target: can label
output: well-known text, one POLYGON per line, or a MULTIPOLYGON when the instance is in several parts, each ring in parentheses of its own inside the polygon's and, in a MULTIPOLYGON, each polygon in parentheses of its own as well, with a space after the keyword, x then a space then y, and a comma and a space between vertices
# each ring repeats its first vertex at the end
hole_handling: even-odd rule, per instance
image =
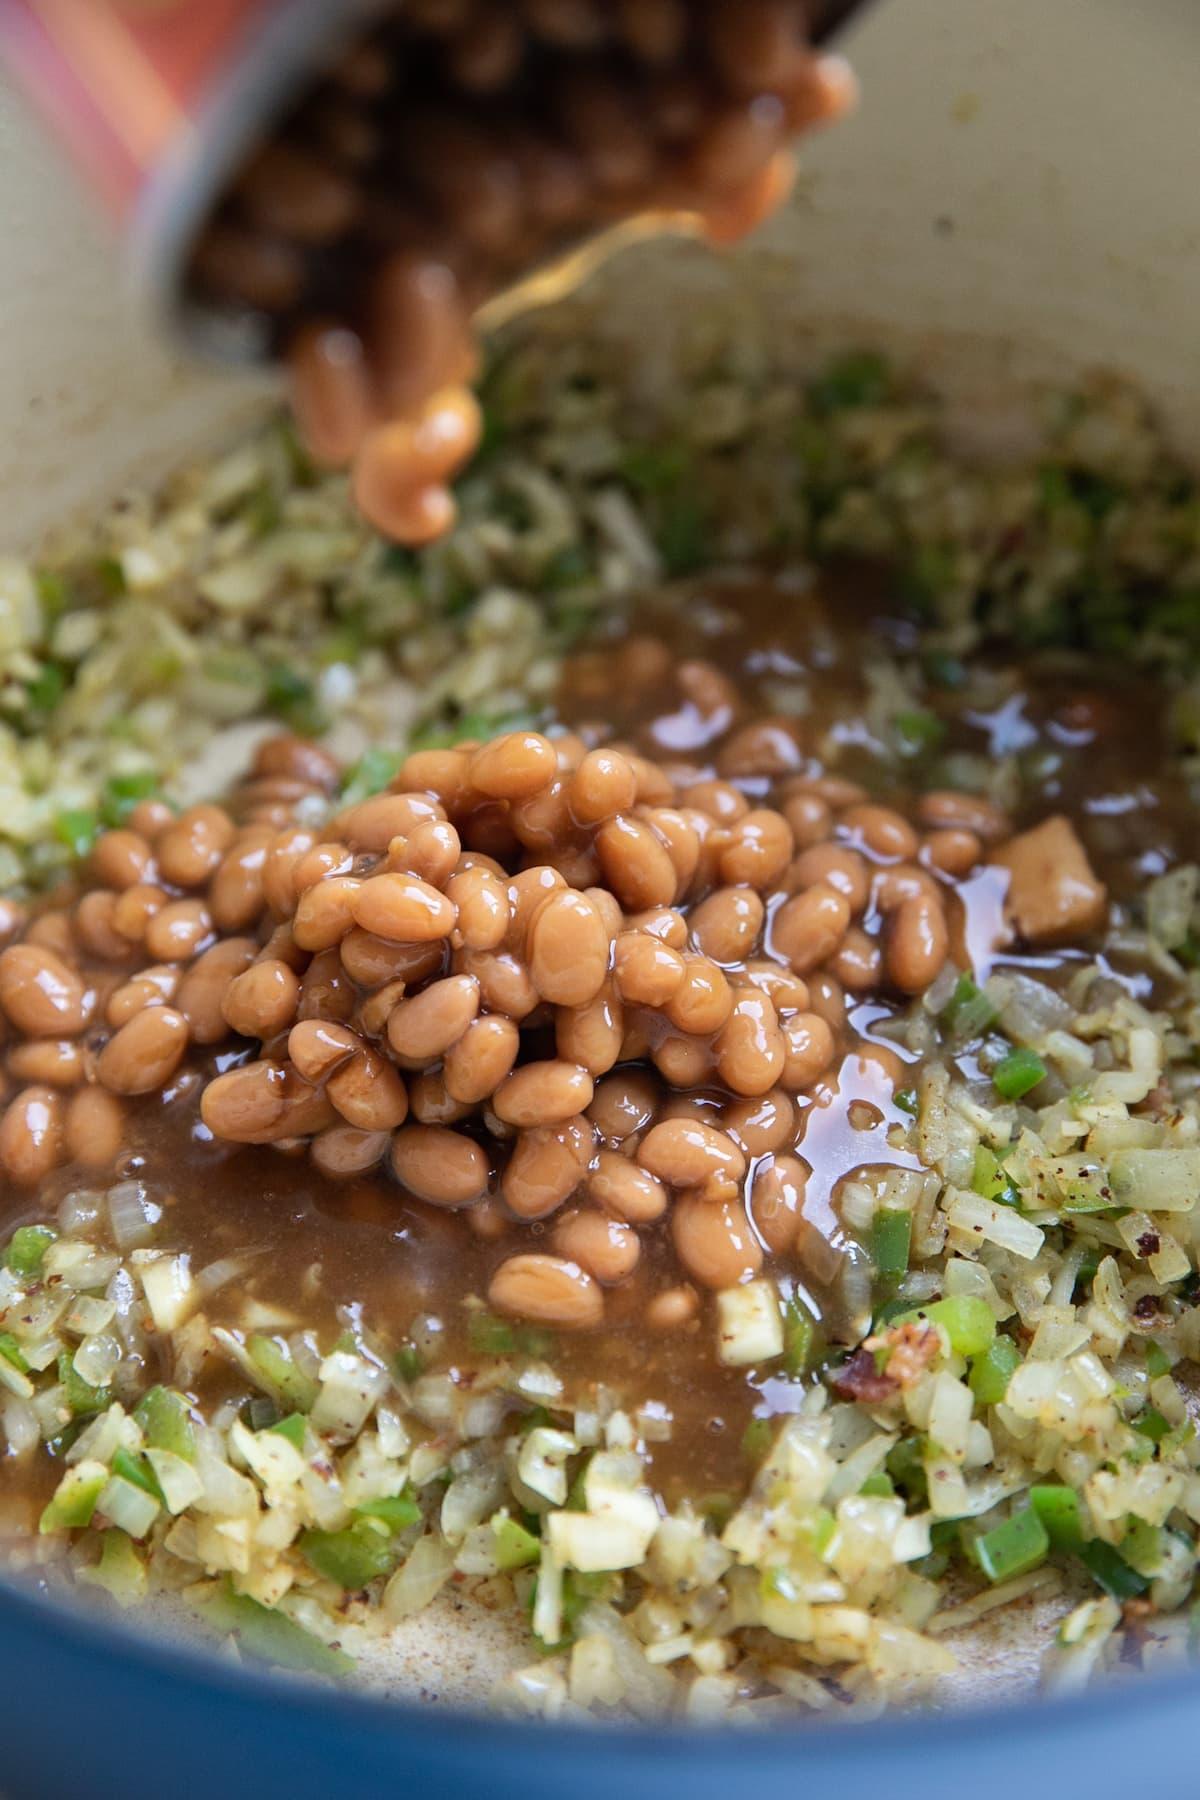
POLYGON ((0 49, 118 219, 130 216, 146 183, 168 150, 188 132, 205 100, 242 53, 245 42, 282 0, 0 0, 0 49))

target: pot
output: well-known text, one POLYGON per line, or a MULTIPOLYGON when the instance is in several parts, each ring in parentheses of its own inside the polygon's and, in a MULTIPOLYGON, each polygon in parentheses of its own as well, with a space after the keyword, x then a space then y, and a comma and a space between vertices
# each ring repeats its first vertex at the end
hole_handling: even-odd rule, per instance
MULTIPOLYGON (((860 116, 805 151, 799 192, 786 214, 736 256, 720 260, 693 243, 642 243, 545 316, 545 330, 584 329, 642 343, 707 309, 787 369, 828 345, 867 342, 888 350, 946 393, 955 425, 979 449, 1019 433, 1028 384, 1109 366, 1136 379, 1186 453, 1200 454, 1195 321, 1200 314, 1200 242, 1194 194, 1194 92, 1200 30, 1192 0, 1160 0, 1151 13, 1105 0, 1007 1, 885 0, 845 42, 865 90, 860 116)), ((299 1686, 72 1612, 7 1584, 0 1588, 0 1665, 12 1671, 0 1779, 10 1800, 86 1792, 135 1800, 165 1788, 266 1800, 381 1793, 402 1783, 429 1796, 484 1789, 497 1800, 538 1787, 596 1800, 618 1789, 634 1800, 677 1788, 703 1800, 745 1787, 796 1782, 885 1789, 897 1800, 969 1786, 974 1800, 1081 1789, 1104 1800, 1152 1777, 1161 1795, 1192 1791, 1190 1726, 1200 1695, 1191 1675, 1152 1678, 1083 1697, 845 1726, 768 1730, 586 1729, 472 1717, 444 1707, 299 1686)), ((187 367, 150 336, 126 294, 113 243, 15 93, 0 86, 0 215, 7 228, 0 277, 0 475, 6 547, 32 541, 51 524, 233 431, 271 395, 270 378, 235 378, 187 367)))

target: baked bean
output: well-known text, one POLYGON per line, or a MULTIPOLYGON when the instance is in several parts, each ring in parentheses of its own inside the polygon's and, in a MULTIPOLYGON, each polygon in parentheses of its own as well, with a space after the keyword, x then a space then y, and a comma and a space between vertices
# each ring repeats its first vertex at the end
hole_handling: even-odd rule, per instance
POLYGON ((877 859, 907 860, 915 856, 919 843, 918 835, 906 819, 893 809, 870 802, 851 807, 841 814, 837 824, 838 835, 863 848, 877 859))
POLYGON ((489 1283, 488 1302, 496 1311, 548 1326, 570 1329, 594 1328, 603 1321, 603 1294, 590 1275, 575 1263, 537 1253, 512 1256, 499 1266, 489 1283))
MULTIPOLYGON (((698 1086, 710 1079, 714 1066, 711 1044, 707 1037, 696 1036, 681 1032, 664 1034, 647 1047, 655 1068, 672 1087, 689 1088, 698 1086)), ((622 1060, 631 1060, 631 1047, 627 1041, 622 1047, 622 1060)), ((644 1055, 645 1051, 639 1049, 637 1055, 644 1055)))
POLYGON ((581 1208, 564 1215, 554 1225, 551 1241, 557 1254, 582 1268, 604 1285, 615 1285, 627 1279, 637 1265, 641 1247, 637 1233, 627 1224, 593 1208, 581 1208))
POLYGON ((688 968, 683 956, 653 936, 639 931, 626 931, 616 938, 614 948, 614 980, 621 997, 630 1003, 658 1008, 664 1006, 681 987, 688 968))
POLYGON ((188 1024, 182 1013, 168 1006, 144 1008, 121 1026, 100 1052, 96 1062, 96 1076, 101 1085, 116 1093, 127 1095, 150 1093, 164 1086, 181 1062, 188 1045, 188 1024))
POLYGON ((175 814, 171 807, 161 800, 149 799, 139 802, 133 809, 126 820, 127 827, 153 844, 165 829, 174 822, 175 814))
POLYGON ((401 1001, 392 1012, 388 1022, 388 1038, 400 1066, 416 1069, 443 1056, 461 1038, 478 1014, 480 1005, 480 985, 473 976, 459 974, 447 977, 430 985, 417 995, 401 1001))
POLYGON ((760 776, 779 777, 795 771, 803 761, 796 722, 784 719, 765 719, 742 727, 725 741, 717 756, 718 773, 724 778, 734 780, 760 776))
POLYGON ((106 1022, 116 1029, 145 1006, 169 1003, 173 998, 179 984, 181 969, 176 965, 167 964, 148 967, 117 988, 109 997, 105 1011, 106 1022))
POLYGON ((601 1149, 587 1178, 587 1190, 590 1198, 609 1215, 632 1224, 652 1223, 664 1214, 668 1203, 666 1190, 660 1180, 616 1150, 601 1149))
POLYGON ((155 885, 139 883, 121 892, 113 909, 112 922, 114 929, 133 945, 144 941, 150 922, 168 902, 169 896, 165 890, 155 885))
POLYGON ((625 922, 623 911, 613 895, 606 888, 592 885, 583 890, 599 914, 605 931, 606 938, 611 942, 621 931, 625 922))
POLYGON ((280 733, 259 743, 253 758, 254 774, 269 777, 284 777, 303 781, 312 788, 331 794, 336 791, 339 779, 338 765, 330 755, 316 743, 287 733, 280 733))
POLYGON ((212 877, 207 892, 208 907, 217 930, 238 933, 256 922, 264 910, 263 873, 267 850, 272 834, 263 828, 255 828, 242 836, 228 851, 212 877))
POLYGON ((443 888, 453 873, 461 852, 459 836, 453 825, 444 820, 425 820, 414 827, 402 842, 394 841, 389 850, 388 868, 410 872, 436 888, 443 888))
POLYGON ((510 908, 505 883, 487 869, 469 867, 451 875, 444 892, 458 915, 451 941, 468 949, 486 951, 496 949, 504 940, 510 928, 510 908))
POLYGON ((501 1181, 501 1193, 510 1210, 523 1220, 541 1219, 557 1209, 577 1190, 586 1177, 594 1144, 594 1127, 584 1116, 576 1116, 556 1125, 539 1127, 519 1132, 501 1181))
POLYGON ((548 786, 556 776, 557 760, 552 742, 539 733, 528 731, 515 731, 496 737, 477 751, 471 760, 468 778, 473 788, 492 799, 515 801, 526 799, 548 786))
POLYGON ((762 1095, 733 1102, 722 1109, 720 1121, 722 1127, 749 1158, 755 1158, 778 1150, 795 1139, 796 1110, 789 1096, 781 1088, 774 1088, 762 1095))
POLYGON ((204 1088, 201 1098, 201 1116, 215 1137, 237 1143, 267 1143, 308 1131, 317 1132, 333 1122, 333 1109, 293 1070, 273 1061, 263 1060, 220 1074, 204 1088))
POLYGON ((398 978, 412 986, 443 971, 446 948, 441 940, 415 944, 397 944, 356 927, 341 940, 338 954, 346 974, 363 987, 373 988, 398 978))
POLYGON ((791 864, 787 870, 785 884, 789 890, 795 892, 820 884, 833 888, 849 901, 851 913, 856 916, 866 908, 871 888, 871 870, 857 850, 833 843, 821 843, 803 852, 791 864))
POLYGON ((684 958, 684 977, 665 1005, 666 1016, 679 1030, 696 1035, 707 1035, 719 1031, 729 1017, 734 1003, 733 991, 724 973, 715 963, 703 956, 689 955, 684 958))
POLYGON ((11 945, 0 952, 0 1003, 8 1019, 25 1035, 35 1037, 74 1036, 85 1028, 91 1014, 93 1001, 79 976, 53 951, 27 942, 11 945))
POLYGON ((411 1079, 409 1086, 410 1111, 414 1119, 423 1124, 442 1126, 455 1124, 471 1116, 475 1109, 475 1103, 461 1101, 453 1097, 446 1088, 443 1071, 427 1071, 411 1079))
POLYGON ((424 793, 401 793, 385 792, 368 798, 340 812, 332 822, 331 830, 355 850, 379 853, 386 852, 393 839, 405 836, 423 821, 442 819, 444 815, 441 804, 424 793))
POLYGON ((360 1129, 372 1132, 393 1130, 405 1121, 409 1106, 407 1089, 402 1077, 388 1060, 370 1048, 364 1048, 327 1078, 326 1095, 346 1122, 360 1129))
POLYGON ((835 1049, 833 1034, 827 1021, 817 1012, 803 1012, 787 1016, 781 1022, 786 1048, 785 1062, 780 1080, 783 1087, 792 1092, 808 1088, 825 1073, 833 1059, 835 1049))
POLYGON ((68 964, 77 960, 78 947, 69 915, 64 912, 45 912, 35 917, 28 926, 24 939, 26 945, 48 951, 68 964))
POLYGON ((657 1332, 670 1332, 683 1329, 695 1321, 699 1308, 699 1300, 694 1289, 689 1284, 681 1284, 662 1290, 650 1299, 645 1309, 644 1320, 648 1328, 657 1332))
POLYGON ((214 872, 234 839, 235 827, 229 816, 222 808, 211 805, 198 805, 188 809, 161 833, 155 843, 155 856, 162 879, 177 887, 189 888, 201 886, 214 872))
MULTIPOLYGON (((202 954, 185 973, 177 989, 176 1004, 188 1024, 191 1041, 201 1045, 214 1044, 226 1035, 228 1027, 223 1007, 232 982, 253 963, 258 948, 254 939, 242 937, 224 939, 202 954)), ((293 984, 296 978, 287 972, 293 984)))
POLYGON ((360 196, 353 183, 336 172, 323 158, 297 145, 277 140, 265 145, 241 174, 237 188, 238 205, 252 223, 305 245, 325 245, 342 236, 353 224, 360 207, 360 196))
POLYGON ((666 1120, 651 1127, 638 1146, 636 1162, 669 1186, 684 1189, 699 1187, 715 1175, 740 1182, 746 1171, 745 1155, 726 1133, 698 1121, 666 1120))
POLYGON ((399 943, 424 943, 448 937, 455 924, 454 907, 441 892, 413 876, 389 873, 367 879, 358 886, 351 903, 354 921, 363 929, 379 937, 399 943))
POLYGON ((645 933, 676 950, 685 950, 689 940, 689 925, 683 914, 675 908, 663 906, 629 914, 624 921, 629 930, 645 933))
POLYGON ((961 879, 968 875, 982 858, 982 843, 973 831, 947 828, 930 832, 923 839, 919 855, 921 863, 955 879, 961 879))
POLYGON ((124 1111, 119 1100, 102 1087, 85 1086, 77 1090, 67 1101, 64 1126, 67 1156, 71 1162, 87 1169, 110 1169, 123 1148, 125 1123, 124 1111))
POLYGON ((845 993, 839 981, 826 970, 815 972, 809 984, 809 1010, 823 1020, 835 1034, 845 1026, 847 1011, 845 993))
POLYGON ((735 1286, 759 1273, 764 1255, 739 1199, 709 1200, 685 1191, 677 1199, 671 1213, 671 1234, 676 1253, 685 1271, 702 1285, 719 1291, 735 1286))
MULTIPOLYGON (((665 846, 675 872, 675 887, 674 898, 682 898, 690 890, 700 862, 701 840, 698 831, 688 820, 685 814, 672 807, 657 806, 646 810, 641 815, 665 846)), ((697 820, 704 820, 704 815, 696 814, 697 820)))
POLYGON ((845 896, 823 882, 787 900, 773 918, 770 934, 774 951, 786 960, 795 973, 806 975, 828 959, 838 948, 850 923, 851 909, 845 896))
POLYGON ((794 843, 790 828, 781 814, 772 810, 760 809, 746 813, 729 827, 729 840, 719 858, 720 878, 729 885, 745 884, 760 890, 773 886, 792 858, 794 843))
POLYGON ((872 893, 873 904, 880 913, 889 914, 907 900, 923 898, 931 905, 941 905, 941 896, 938 883, 927 871, 912 863, 903 863, 878 871, 873 882, 872 893))
POLYGON ((634 910, 670 905, 675 896, 677 880, 675 866, 665 844, 645 821, 626 814, 620 814, 605 822, 596 834, 595 844, 606 882, 624 908, 634 910))
POLYGON ((360 1001, 355 1022, 358 1028, 368 1037, 378 1038, 384 1035, 392 1012, 406 995, 406 982, 398 979, 388 983, 360 1001))
POLYGON ((641 1130, 653 1120, 659 1103, 659 1088, 655 1080, 645 1072, 634 1069, 621 1071, 596 1084, 593 1100, 588 1110, 588 1115, 603 1138, 612 1143, 621 1143, 641 1130))
POLYGON ((510 925, 506 947, 526 958, 528 934, 535 916, 553 894, 566 891, 568 883, 558 870, 546 864, 537 864, 521 871, 509 882, 507 891, 510 910, 510 925))
POLYGON ((412 753, 406 758, 397 778, 397 786, 405 791, 430 794, 449 812, 459 811, 469 791, 470 754, 457 749, 447 748, 412 753))
POLYGON ((791 830, 797 851, 802 851, 825 841, 831 834, 833 826, 832 811, 827 802, 818 795, 810 792, 798 792, 786 799, 783 806, 784 816, 791 830))
POLYGON ((902 901, 889 916, 886 952, 886 963, 889 980, 903 993, 916 994, 924 991, 941 971, 949 951, 949 937, 945 914, 939 899, 919 895, 902 901))
MULTIPOLYGON (((301 949, 315 952, 328 949, 340 943, 356 923, 362 923, 357 914, 357 903, 366 884, 346 875, 335 875, 319 879, 302 891, 299 869, 295 878, 299 895, 292 923, 293 937, 301 949)), ((300 861, 302 866, 316 852, 310 852, 300 861)))
POLYGON ((354 867, 354 856, 345 845, 338 843, 319 843, 301 856, 294 869, 293 883, 297 896, 301 897, 317 883, 323 881, 326 877, 348 875, 354 867))
POLYGON ((486 952, 465 950, 454 953, 455 972, 471 975, 478 981, 484 1006, 490 1012, 501 1013, 519 1022, 532 1013, 540 1001, 523 962, 508 951, 486 952))
POLYGON ((498 1118, 506 1123, 522 1128, 558 1124, 584 1111, 593 1098, 594 1088, 593 1079, 584 1067, 558 1060, 528 1063, 507 1077, 493 1095, 493 1106, 498 1118))
POLYGON ((391 1167, 399 1182, 418 1198, 439 1206, 456 1207, 472 1204, 487 1192, 490 1176, 488 1157, 481 1146, 463 1134, 437 1126, 422 1124, 408 1124, 395 1134, 391 1151, 391 1167))
POLYGON ((33 1086, 24 1089, 9 1103, 0 1122, 0 1168, 11 1181, 21 1186, 33 1186, 45 1180, 63 1159, 63 1098, 50 1087, 33 1086))
POLYGON ((280 917, 290 917, 295 908, 297 893, 294 882, 294 872, 303 855, 314 846, 316 839, 311 831, 298 827, 291 827, 274 834, 268 842, 261 872, 262 892, 270 909, 280 917))
POLYGON ((314 1018, 297 1022, 289 1032, 287 1049, 289 1057, 303 1079, 314 1085, 320 1084, 363 1049, 362 1041, 357 1033, 341 1023, 314 1018))
POLYGON ((608 971, 609 938, 598 908, 583 894, 570 889, 551 895, 536 912, 528 935, 530 979, 540 995, 554 1004, 579 1008, 593 1001, 603 985, 608 971))
POLYGON ((84 1067, 83 1056, 78 1042, 71 1040, 36 1039, 15 1045, 8 1051, 6 1066, 9 1074, 19 1083, 58 1088, 72 1088, 83 1079, 84 1067))
POLYGON ((300 996, 301 984, 295 972, 279 958, 263 957, 232 978, 220 1001, 221 1015, 226 1025, 236 1033, 249 1038, 268 1039, 290 1026, 295 1018, 300 996))
POLYGON ((89 860, 90 872, 101 887, 121 891, 136 884, 154 881, 155 859, 150 845, 139 833, 126 829, 113 829, 100 834, 94 845, 89 860))
POLYGON ((299 299, 304 281, 304 261, 295 246, 278 239, 228 223, 208 226, 193 253, 193 269, 198 285, 212 293, 269 313, 284 311, 299 299))
POLYGON ((447 1094, 455 1101, 472 1105, 488 1099, 512 1070, 520 1047, 519 1029, 510 1018, 495 1014, 475 1019, 443 1054, 443 1078, 447 1094))
POLYGON ((187 960, 197 953, 212 935, 212 921, 206 907, 200 900, 172 900, 156 912, 147 925, 144 940, 146 949, 156 961, 187 960))
POLYGON ((326 1019, 347 1023, 356 1010, 357 996, 346 974, 337 949, 330 949, 318 953, 313 959, 301 979, 297 1015, 300 1020, 326 1019))
POLYGON ((332 1179, 343 1179, 368 1172, 380 1162, 390 1146, 391 1134, 386 1131, 367 1131, 348 1125, 332 1125, 316 1135, 311 1143, 311 1155, 314 1164, 322 1174, 332 1179))
POLYGON ((810 1169, 797 1156, 775 1154, 767 1157, 756 1167, 750 1195, 750 1209, 756 1231, 770 1252, 778 1256, 785 1256, 794 1248, 801 1225, 801 1214, 810 1169))
POLYGON ((564 843, 574 829, 567 796, 567 782, 557 776, 544 787, 526 799, 510 803, 509 818, 511 828, 518 841, 529 849, 545 853, 564 843))
POLYGON ((720 824, 730 826, 749 812, 749 803, 739 789, 728 782, 712 779, 706 779, 688 786, 686 796, 688 806, 705 814, 720 824))
POLYGON ((854 993, 868 992, 879 986, 882 968, 882 953, 879 943, 859 927, 851 926, 831 960, 830 969, 845 988, 854 993))
MULTIPOLYGON (((462 367, 466 330, 457 278, 443 260, 403 250, 387 257, 371 281, 370 351, 373 377, 382 406, 394 418, 412 417, 435 389, 456 378, 462 367)), ((431 141, 428 146, 429 155, 446 154, 445 144, 435 151, 431 141)), ((402 460, 407 468, 407 447, 402 444, 402 460)))
POLYGON ((606 977, 603 985, 595 997, 581 1008, 558 1008, 555 1019, 556 1049, 561 1060, 581 1065, 594 1077, 607 1072, 620 1060, 625 1033, 625 1012, 612 977, 606 977))
POLYGON ((727 965, 744 963, 751 954, 764 922, 765 910, 760 895, 750 886, 729 886, 717 890, 693 910, 690 921, 692 939, 701 952, 715 962, 727 965))
POLYGON ((933 790, 919 797, 916 810, 920 824, 930 830, 952 829, 971 832, 986 844, 1010 835, 1011 825, 1005 814, 991 802, 981 797, 952 790, 933 790))
POLYGON ((637 784, 634 768, 619 751, 601 748, 586 753, 567 784, 567 799, 571 814, 576 823, 585 826, 595 826, 618 814, 630 812, 636 800, 637 784))
POLYGON ((373 420, 373 400, 363 341, 356 332, 325 320, 302 326, 292 339, 288 351, 290 397, 298 429, 314 461, 325 468, 337 468, 347 465, 373 420))
POLYGON ((129 960, 132 950, 131 942, 116 929, 114 915, 119 896, 111 890, 94 889, 81 897, 75 909, 74 918, 74 931, 80 946, 94 957, 109 962, 122 962, 129 960))
POLYGON ((782 965, 765 960, 755 960, 746 963, 734 976, 735 986, 752 986, 772 997, 777 1013, 781 1015, 788 1011, 805 1010, 809 1007, 809 986, 804 980, 782 965))
POLYGON ((744 990, 736 996, 731 1014, 717 1036, 713 1048, 717 1071, 724 1084, 734 1092, 746 1096, 759 1096, 769 1091, 781 1077, 785 1061, 785 1040, 770 996, 756 991, 744 990))

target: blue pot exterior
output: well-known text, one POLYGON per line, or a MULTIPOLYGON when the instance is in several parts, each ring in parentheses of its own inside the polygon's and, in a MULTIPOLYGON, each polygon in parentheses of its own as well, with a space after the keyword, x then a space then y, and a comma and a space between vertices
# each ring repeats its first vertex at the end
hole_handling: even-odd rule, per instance
POLYGON ((725 1799, 743 1793, 886 1794, 889 1800, 934 1800, 954 1794, 978 1800, 1087 1794, 1089 1800, 1123 1800, 1151 1785, 1158 1800, 1196 1793, 1194 1730, 1200 1719, 1200 1677, 1187 1672, 1067 1699, 1002 1709, 891 1719, 869 1724, 756 1730, 555 1726, 368 1699, 336 1689, 277 1679, 79 1615, 10 1587, 0 1588, 0 1666, 10 1673, 0 1780, 6 1800, 109 1800, 161 1800, 164 1794, 239 1800, 366 1800, 411 1794, 430 1800, 486 1794, 489 1800, 528 1800, 532 1792, 581 1800, 725 1799))

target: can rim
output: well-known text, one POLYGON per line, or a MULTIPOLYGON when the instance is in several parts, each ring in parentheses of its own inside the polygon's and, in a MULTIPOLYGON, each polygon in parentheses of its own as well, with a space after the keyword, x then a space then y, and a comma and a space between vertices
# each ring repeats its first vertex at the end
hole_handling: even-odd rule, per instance
POLYGON ((207 305, 186 293, 183 276, 198 232, 243 160, 296 96, 322 58, 354 43, 376 18, 389 10, 389 0, 343 0, 331 7, 328 0, 283 0, 250 27, 239 53, 169 151, 138 201, 131 228, 129 275, 135 304, 153 327, 209 362, 257 366, 273 361, 269 320, 250 309, 234 312, 207 305))

